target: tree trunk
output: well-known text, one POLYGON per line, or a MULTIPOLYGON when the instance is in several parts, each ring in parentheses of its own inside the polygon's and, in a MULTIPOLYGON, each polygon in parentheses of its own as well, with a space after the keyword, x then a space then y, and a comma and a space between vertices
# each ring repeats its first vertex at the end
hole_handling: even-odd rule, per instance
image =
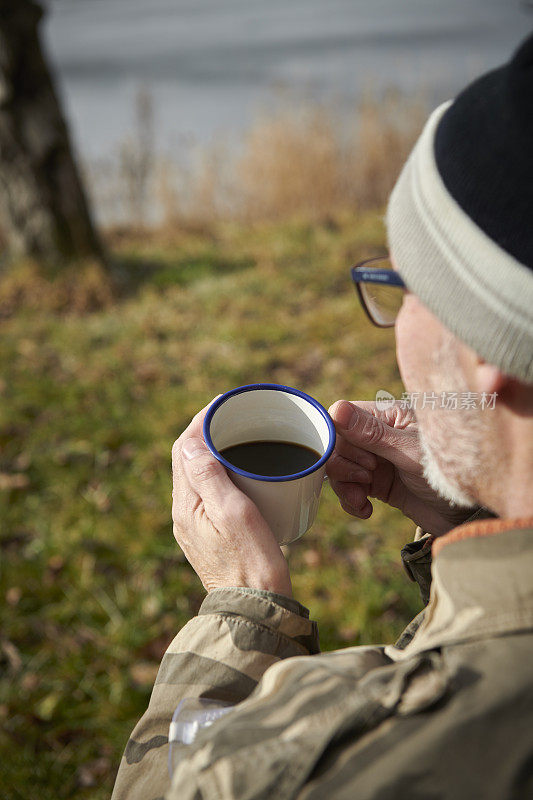
POLYGON ((102 258, 100 242, 94 228, 78 171, 71 150, 68 132, 41 47, 38 28, 43 13, 41 7, 32 0, 0 0, 0 226, 10 252, 15 255, 28 256, 54 262, 87 257, 102 258))

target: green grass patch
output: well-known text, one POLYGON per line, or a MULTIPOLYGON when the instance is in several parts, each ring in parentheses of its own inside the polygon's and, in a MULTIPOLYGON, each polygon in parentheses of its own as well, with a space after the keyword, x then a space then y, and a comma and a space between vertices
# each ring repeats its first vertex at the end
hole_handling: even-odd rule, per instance
MULTIPOLYGON (((371 399, 379 387, 398 395, 403 391, 395 363, 393 334, 370 327, 360 309, 348 276, 351 263, 383 249, 384 233, 378 213, 314 226, 301 222, 244 227, 221 225, 215 236, 116 243, 113 255, 115 288, 100 307, 46 301, 28 303, 36 273, 28 272, 23 300, 11 291, 0 347, 0 616, 0 779, 3 799, 27 797, 30 790, 42 799, 108 797, 123 747, 136 719, 144 712, 161 654, 180 627, 196 612, 205 592, 173 541, 170 518, 170 446, 197 411, 217 394, 238 385, 258 381, 286 382, 312 394, 327 406, 340 397, 371 399)), ((345 515, 327 487, 314 530, 288 549, 296 596, 319 621, 323 649, 394 639, 421 606, 415 589, 399 567, 398 549, 412 537, 413 526, 397 512, 378 503, 371 519, 362 522, 345 515)), ((91 276, 91 290, 98 298, 98 274, 91 276)))

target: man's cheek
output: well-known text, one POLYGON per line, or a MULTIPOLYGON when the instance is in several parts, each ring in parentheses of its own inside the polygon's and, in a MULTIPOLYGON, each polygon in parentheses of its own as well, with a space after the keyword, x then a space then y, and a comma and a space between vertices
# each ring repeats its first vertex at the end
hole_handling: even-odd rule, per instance
POLYGON ((417 374, 417 351, 421 345, 418 340, 419 335, 408 316, 401 310, 396 323, 395 333, 396 341, 396 352, 397 360, 401 376, 405 387, 407 391, 416 391, 421 389, 418 385, 419 377, 417 374))

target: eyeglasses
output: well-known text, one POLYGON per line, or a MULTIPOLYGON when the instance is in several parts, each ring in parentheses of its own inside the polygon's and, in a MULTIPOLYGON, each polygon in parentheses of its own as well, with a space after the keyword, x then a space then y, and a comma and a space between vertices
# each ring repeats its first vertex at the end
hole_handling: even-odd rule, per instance
POLYGON ((390 327, 394 326, 396 318, 402 304, 403 296, 406 286, 399 274, 394 270, 389 257, 378 257, 363 261, 351 268, 351 276, 363 307, 371 322, 380 327, 390 327))

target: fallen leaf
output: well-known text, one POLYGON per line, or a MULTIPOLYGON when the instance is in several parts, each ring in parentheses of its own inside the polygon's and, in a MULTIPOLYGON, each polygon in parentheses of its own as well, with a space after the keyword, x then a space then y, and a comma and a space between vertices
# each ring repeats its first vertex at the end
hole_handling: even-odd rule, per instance
POLYGON ((22 593, 20 587, 13 586, 8 589, 6 593, 6 601, 10 606, 15 607, 19 603, 22 593))
POLYGON ((306 566, 310 568, 317 568, 320 564, 322 559, 318 550, 312 549, 308 549, 302 554, 302 558, 306 566))
POLYGON ((29 477, 23 473, 0 473, 0 490, 4 490, 4 491, 16 489, 24 489, 28 487, 30 482, 29 477))
POLYGON ((109 771, 111 766, 111 760, 106 757, 101 757, 80 767, 77 772, 77 778, 79 786, 86 788, 92 787, 101 782, 101 779, 105 777, 109 771))
POLYGON ((18 648, 13 643, 6 639, 2 639, 0 642, 0 649, 4 654, 12 671, 17 672, 22 668, 22 660, 18 648))
POLYGON ((159 667, 159 665, 152 662, 140 662, 130 667, 130 676, 134 684, 139 687, 144 687, 152 685, 155 681, 159 667))

